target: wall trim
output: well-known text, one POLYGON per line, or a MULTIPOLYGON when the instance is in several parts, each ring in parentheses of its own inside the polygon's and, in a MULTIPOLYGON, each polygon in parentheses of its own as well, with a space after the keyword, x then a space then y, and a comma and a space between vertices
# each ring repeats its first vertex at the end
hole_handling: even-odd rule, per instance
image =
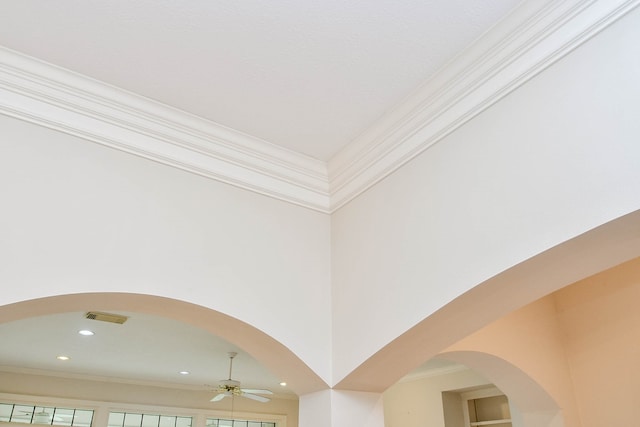
POLYGON ((398 106, 331 159, 328 165, 331 195, 331 211, 335 211, 438 142, 446 136, 573 50, 637 6, 639 0, 574 0, 552 1, 535 1, 525 2, 419 88, 398 106))
MULTIPOLYGON (((0 365, 0 376, 4 373, 58 378, 80 381, 111 383, 159 388, 164 388, 174 390, 184 390, 204 392, 210 393, 212 397, 216 392, 217 385, 209 385, 205 384, 201 385, 186 384, 153 380, 147 380, 104 376, 43 369, 16 367, 4 365, 0 365)), ((297 400, 298 396, 294 394, 276 393, 269 397, 277 399, 297 400)))
POLYGON ((0 113, 72 135, 265 195, 324 212, 328 211, 329 199, 326 167, 325 163, 185 112, 7 49, 0 47, 0 113))
POLYGON ((320 161, 174 108, 4 48, 0 48, 0 113, 72 135, 261 194, 325 213, 334 212, 414 158, 512 91, 548 67, 640 4, 640 0, 549 0, 525 2, 379 121, 355 139, 328 162, 320 161))

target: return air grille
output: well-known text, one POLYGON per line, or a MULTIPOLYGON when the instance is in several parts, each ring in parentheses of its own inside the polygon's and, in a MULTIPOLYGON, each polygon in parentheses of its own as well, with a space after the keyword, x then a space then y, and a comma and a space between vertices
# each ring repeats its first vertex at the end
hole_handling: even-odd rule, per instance
POLYGON ((85 318, 89 319, 94 320, 112 323, 121 324, 125 323, 128 317, 116 314, 106 313, 102 312, 90 311, 85 314, 85 318))

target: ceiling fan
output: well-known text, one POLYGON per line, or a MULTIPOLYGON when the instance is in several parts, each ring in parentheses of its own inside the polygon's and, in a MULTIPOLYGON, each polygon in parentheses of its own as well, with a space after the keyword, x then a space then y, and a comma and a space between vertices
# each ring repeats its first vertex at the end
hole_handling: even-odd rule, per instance
POLYGON ((270 401, 270 399, 258 394, 265 394, 270 395, 274 392, 264 389, 256 389, 240 388, 240 382, 232 379, 232 373, 233 359, 237 356, 237 352, 229 352, 228 354, 230 359, 229 376, 227 380, 221 380, 217 389, 218 393, 210 400, 213 402, 219 401, 228 396, 241 396, 264 403, 270 401))

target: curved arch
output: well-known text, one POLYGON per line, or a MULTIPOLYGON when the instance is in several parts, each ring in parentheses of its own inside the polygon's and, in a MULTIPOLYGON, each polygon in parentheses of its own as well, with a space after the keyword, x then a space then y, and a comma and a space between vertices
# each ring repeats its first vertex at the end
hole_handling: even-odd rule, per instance
POLYGON ((288 378, 288 385, 299 395, 326 389, 328 385, 299 358, 282 344, 258 329, 242 321, 209 308, 186 302, 158 296, 128 293, 85 293, 53 296, 24 301, 0 306, 0 323, 37 316, 74 311, 83 311, 90 307, 103 310, 139 312, 168 318, 198 327, 224 339, 243 349, 273 373, 284 378, 288 378))
POLYGON ((507 314, 570 284, 636 257, 640 256, 640 211, 635 211, 571 239, 531 258, 474 287, 417 324, 379 350, 336 384, 335 388, 347 390, 381 392, 387 389, 405 375, 452 344, 507 314))
POLYGON ((514 425, 537 427, 550 426, 559 427, 563 426, 561 407, 547 391, 538 383, 523 371, 504 359, 487 353, 475 351, 452 351, 439 354, 437 357, 465 365, 481 374, 489 380, 508 396, 509 400, 518 410, 519 414, 512 413, 514 420, 514 425))

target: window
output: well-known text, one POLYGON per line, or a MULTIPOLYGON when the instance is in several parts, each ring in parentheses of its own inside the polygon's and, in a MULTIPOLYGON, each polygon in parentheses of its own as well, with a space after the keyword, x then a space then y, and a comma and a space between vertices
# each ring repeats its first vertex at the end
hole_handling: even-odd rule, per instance
POLYGON ((188 417, 153 414, 130 413, 124 412, 109 412, 108 427, 192 427, 192 418, 188 417))
POLYGON ((276 427, 276 423, 274 422, 255 421, 245 420, 238 420, 236 419, 232 420, 228 419, 212 418, 206 418, 206 427, 276 427))
POLYGON ((14 404, 10 403, 0 403, 0 421, 17 423, 83 427, 90 427, 93 419, 93 410, 70 408, 49 407, 43 406, 14 404))

